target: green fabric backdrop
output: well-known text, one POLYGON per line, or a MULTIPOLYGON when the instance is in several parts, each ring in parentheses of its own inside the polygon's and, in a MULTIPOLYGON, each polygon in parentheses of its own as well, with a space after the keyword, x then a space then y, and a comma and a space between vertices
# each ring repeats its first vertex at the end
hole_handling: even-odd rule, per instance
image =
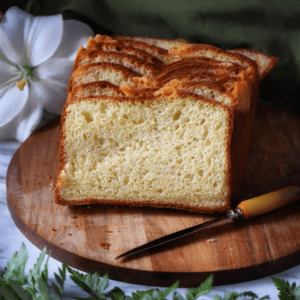
POLYGON ((261 85, 260 102, 300 114, 300 0, 292 0, 199 0, 94 0, 1 0, 0 11, 4 12, 10 7, 15 5, 22 9, 35 15, 43 15, 62 14, 65 19, 75 19, 80 20, 90 25, 96 33, 112 35, 118 34, 170 38, 183 38, 190 42, 198 42, 209 43, 225 49, 240 47, 249 47, 281 58, 274 70, 264 81, 261 85))

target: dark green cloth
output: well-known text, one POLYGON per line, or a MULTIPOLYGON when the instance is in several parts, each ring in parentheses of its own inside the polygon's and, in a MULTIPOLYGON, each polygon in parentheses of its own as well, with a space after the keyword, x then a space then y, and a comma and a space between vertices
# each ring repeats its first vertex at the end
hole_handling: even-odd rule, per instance
POLYGON ((240 47, 248 47, 281 58, 276 67, 261 85, 260 101, 300 115, 300 0, 249 0, 245 1, 239 0, 158 0, 31 0, 27 1, 19 0, 4 0, 4 4, 0 4, 0 12, 15 5, 35 15, 49 15, 61 13, 65 19, 75 19, 80 20, 90 25, 96 33, 112 35, 120 34, 166 38, 174 39, 181 38, 191 42, 209 43, 225 49, 230 49, 240 47))

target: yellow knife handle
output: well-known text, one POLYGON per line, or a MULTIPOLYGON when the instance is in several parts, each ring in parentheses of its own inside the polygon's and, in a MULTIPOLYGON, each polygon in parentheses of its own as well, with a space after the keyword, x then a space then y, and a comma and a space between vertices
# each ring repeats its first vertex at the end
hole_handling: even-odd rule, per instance
POLYGON ((237 207, 237 208, 241 210, 243 214, 243 218, 245 219, 257 216, 271 211, 287 205, 292 203, 300 199, 300 187, 296 186, 290 186, 270 193, 247 200, 241 202, 237 207))

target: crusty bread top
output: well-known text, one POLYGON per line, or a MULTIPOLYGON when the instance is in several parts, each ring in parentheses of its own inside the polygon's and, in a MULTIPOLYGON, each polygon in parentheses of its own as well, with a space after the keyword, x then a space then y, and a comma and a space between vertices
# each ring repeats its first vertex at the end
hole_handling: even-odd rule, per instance
POLYGON ((213 65, 217 65, 221 67, 231 67, 233 71, 235 68, 236 72, 240 72, 246 69, 246 68, 236 63, 230 62, 226 62, 210 58, 211 57, 199 56, 193 56, 191 57, 187 56, 189 57, 184 57, 164 65, 164 69, 168 68, 169 69, 173 69, 181 66, 184 65, 188 66, 197 63, 204 63, 213 65))
MULTIPOLYGON (((119 39, 118 41, 123 43, 123 44, 127 46, 131 46, 138 49, 141 49, 154 56, 160 60, 160 61, 164 61, 165 57, 168 52, 167 50, 161 48, 144 42, 131 40, 123 39, 119 39)), ((97 44, 97 35, 94 40, 97 44)))
MULTIPOLYGON (((211 100, 217 101, 233 109, 236 104, 232 94, 226 91, 223 87, 219 86, 213 82, 205 81, 207 82, 199 81, 189 82, 185 82, 174 79, 165 84, 163 88, 170 88, 189 93, 191 92, 204 97, 211 100)), ((157 94, 158 92, 154 93, 157 94)))
POLYGON ((235 76, 225 76, 222 74, 215 74, 208 72, 204 71, 200 71, 192 74, 176 74, 159 81, 156 81, 160 84, 156 84, 162 86, 166 84, 172 80, 176 79, 180 81, 187 82, 195 82, 199 81, 208 82, 212 82, 219 86, 223 87, 226 90, 230 89, 233 84, 240 79, 235 76))
POLYGON ((114 39, 119 39, 124 40, 122 39, 127 39, 131 40, 144 42, 167 50, 171 47, 177 46, 179 45, 188 43, 188 42, 182 39, 173 39, 175 40, 159 38, 142 37, 132 36, 118 35, 114 37, 116 38, 114 39))
MULTIPOLYGON (((228 50, 231 52, 241 54, 249 58, 254 61, 257 65, 259 74, 259 82, 261 82, 265 77, 268 74, 273 70, 279 59, 279 58, 261 52, 253 49, 239 48, 237 49, 228 50)), ((120 40, 124 40, 124 39, 136 41, 141 41, 153 45, 169 50, 170 48, 179 46, 184 45, 193 45, 184 40, 180 39, 175 39, 175 40, 156 38, 140 37, 120 35, 115 37, 115 39, 120 40)), ((199 46, 206 48, 213 49, 211 48, 220 49, 217 47, 212 45, 204 44, 196 44, 199 46)), ((107 37, 103 36, 102 38, 103 42, 107 37)))
POLYGON ((146 61, 149 63, 156 64, 161 64, 162 62, 160 59, 144 50, 140 48, 136 48, 130 45, 126 45, 120 41, 116 40, 108 40, 110 41, 96 43, 93 39, 89 39, 86 48, 89 49, 107 51, 113 51, 118 52, 125 53, 137 56, 137 57, 146 61))
POLYGON ((148 62, 133 55, 124 53, 109 51, 103 51, 89 50, 82 48, 78 51, 74 65, 74 71, 78 66, 101 62, 108 62, 120 65, 128 68, 142 75, 147 75, 145 76, 153 77, 156 72, 157 72, 159 68, 148 62))
POLYGON ((242 71, 238 68, 235 66, 229 66, 205 63, 206 62, 194 62, 196 63, 186 64, 184 63, 177 66, 171 67, 167 67, 161 70, 161 71, 157 73, 157 80, 163 80, 167 78, 175 75, 186 74, 192 74, 202 72, 206 72, 214 74, 221 74, 224 76, 236 76, 238 79, 241 75, 243 77, 244 75, 242 71))
POLYGON ((142 76, 136 72, 135 72, 130 69, 120 65, 106 62, 100 63, 94 63, 80 66, 74 71, 69 83, 68 91, 72 91, 73 87, 89 82, 98 81, 108 81, 116 85, 130 81, 132 78, 142 76))
POLYGON ((96 81, 94 82, 90 82, 79 85, 75 87, 74 86, 72 90, 70 93, 70 97, 75 97, 79 98, 80 97, 99 96, 104 95, 117 97, 118 96, 125 96, 125 94, 120 90, 119 86, 118 86, 106 81, 96 81))
POLYGON ((239 48, 241 49, 237 49, 229 50, 232 52, 241 54, 249 58, 257 63, 259 72, 259 81, 261 82, 265 77, 268 74, 273 70, 279 59, 273 56, 268 55, 264 53, 251 49, 239 48))
POLYGON ((205 45, 201 44, 184 44, 177 47, 170 48, 167 56, 169 57, 169 62, 174 61, 174 59, 180 59, 184 57, 188 57, 203 56, 226 62, 232 62, 240 65, 246 69, 244 70, 253 76, 253 83, 258 77, 258 66, 254 61, 243 55, 220 49, 214 46, 205 45))

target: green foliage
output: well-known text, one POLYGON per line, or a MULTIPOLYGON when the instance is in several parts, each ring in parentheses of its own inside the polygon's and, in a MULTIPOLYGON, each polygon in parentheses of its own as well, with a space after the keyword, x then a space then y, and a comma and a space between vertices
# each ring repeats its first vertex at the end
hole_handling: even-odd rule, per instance
MULTIPOLYGON (((258 299, 257 295, 251 292, 235 293, 237 292, 225 292, 225 294, 224 298, 223 298, 218 295, 214 294, 213 299, 214 300, 234 300, 239 298, 240 297, 248 297, 246 298, 250 300, 257 299, 258 299)), ((259 300, 271 299, 269 297, 269 296, 265 296, 261 298, 260 297, 259 300)))
POLYGON ((152 289, 144 291, 139 291, 133 292, 131 298, 130 296, 126 297, 126 300, 162 300, 166 299, 167 296, 179 286, 179 281, 177 281, 170 287, 164 291, 161 291, 157 289, 152 289))
POLYGON ((296 287, 296 283, 295 282, 291 285, 290 286, 289 282, 285 281, 282 279, 271 277, 276 287, 279 291, 279 295, 278 296, 280 300, 300 300, 300 286, 296 287))
MULTIPOLYGON (((55 282, 48 283, 48 264, 50 253, 44 264, 44 262, 47 252, 46 247, 43 248, 36 262, 33 267, 29 272, 29 276, 25 277, 25 268, 28 258, 28 252, 23 242, 20 251, 14 254, 7 264, 5 271, 0 277, 0 300, 63 300, 63 294, 64 284, 68 274, 70 279, 88 295, 88 297, 82 298, 73 298, 77 300, 85 299, 94 300, 104 300, 108 299, 117 300, 165 300, 174 291, 172 300, 195 300, 213 290, 213 275, 209 276, 198 288, 185 290, 185 298, 175 290, 179 287, 179 281, 175 282, 172 286, 162 291, 158 289, 151 289, 144 291, 133 291, 131 296, 126 296, 124 292, 119 288, 115 287, 111 290, 106 292, 109 281, 108 274, 102 277, 96 272, 93 274, 84 274, 74 270, 68 266, 65 262, 62 265, 62 269, 58 268, 58 274, 54 273, 55 282)), ((280 300, 300 300, 300 286, 297 287, 294 282, 291 286, 288 282, 278 278, 271 277, 275 285, 279 292, 278 296, 280 300)), ((255 300, 253 299, 263 300, 270 299, 267 295, 259 299, 257 295, 251 292, 238 293, 234 292, 226 292, 223 298, 215 293, 212 300, 231 300, 239 299, 255 300)))
POLYGON ((24 243, 22 243, 20 251, 15 253, 12 257, 7 264, 7 266, 4 275, 3 273, 3 278, 7 283, 9 279, 11 279, 21 284, 25 284, 25 266, 27 262, 28 258, 27 251, 25 246, 24 243))
POLYGON ((212 290, 213 280, 213 275, 212 275, 205 280, 207 281, 205 281, 201 284, 199 288, 191 290, 186 290, 186 296, 187 300, 194 300, 201 296, 206 294, 210 292, 212 290))
MULTIPOLYGON (((91 274, 83 274, 78 272, 74 270, 69 267, 66 268, 71 275, 68 277, 72 280, 82 289, 93 298, 87 298, 90 299, 96 299, 103 300, 107 298, 103 294, 104 290, 107 288, 108 284, 108 276, 107 274, 103 277, 100 280, 100 276, 96 271, 93 275, 91 274)), ((80 298, 74 298, 77 299, 82 299, 80 298)))

